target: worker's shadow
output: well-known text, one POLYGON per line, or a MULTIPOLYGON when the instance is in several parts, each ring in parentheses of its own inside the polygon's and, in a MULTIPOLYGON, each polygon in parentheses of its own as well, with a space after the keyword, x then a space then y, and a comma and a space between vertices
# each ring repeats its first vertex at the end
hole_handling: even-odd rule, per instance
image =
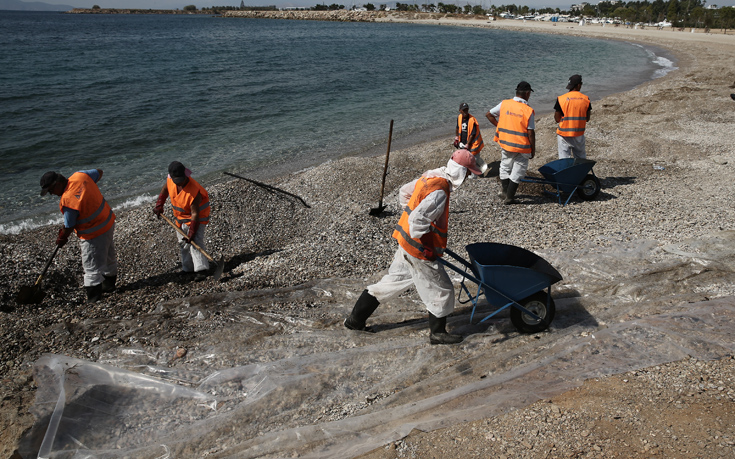
MULTIPOLYGON (((179 271, 180 265, 177 267, 167 272, 143 278, 131 283, 120 286, 116 289, 120 293, 148 288, 154 288, 163 286, 173 282, 177 284, 185 284, 193 282, 193 276, 184 274, 179 271)), ((228 259, 224 262, 224 270, 219 282, 227 282, 243 275, 243 273, 233 273, 232 270, 243 264, 262 256, 267 256, 279 251, 277 250, 266 250, 259 252, 250 252, 236 255, 228 259)), ((210 273, 214 271, 214 267, 210 267, 210 273)))

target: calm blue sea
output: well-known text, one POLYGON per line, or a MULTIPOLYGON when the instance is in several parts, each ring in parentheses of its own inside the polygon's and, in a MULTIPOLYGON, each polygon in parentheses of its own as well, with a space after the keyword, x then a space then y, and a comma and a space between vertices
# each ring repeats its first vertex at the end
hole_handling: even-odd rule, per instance
POLYGON ((57 197, 39 197, 39 178, 50 169, 69 175, 78 169, 101 168, 105 173, 100 189, 115 208, 151 200, 162 186, 169 161, 180 160, 207 182, 223 179, 222 170, 257 177, 297 170, 349 154, 384 154, 390 120, 395 119, 393 149, 443 134, 450 138, 460 102, 466 101, 485 129, 490 130, 482 115, 500 100, 512 96, 516 83, 527 79, 535 89, 530 104, 540 112, 551 112, 555 95, 563 91, 569 74, 582 73, 586 92, 593 99, 630 88, 672 68, 672 62, 655 51, 627 43, 506 31, 415 25, 231 19, 202 16, 149 15, 73 15, 44 12, 0 11, 0 179, 5 185, 0 197, 0 233, 11 233, 59 219, 57 197))

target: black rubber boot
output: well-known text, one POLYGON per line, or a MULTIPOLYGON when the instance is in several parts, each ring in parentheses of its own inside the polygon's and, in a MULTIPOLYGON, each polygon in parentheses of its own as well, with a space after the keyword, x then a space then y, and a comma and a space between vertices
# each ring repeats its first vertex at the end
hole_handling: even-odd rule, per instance
POLYGON ((100 301, 102 298, 102 283, 94 286, 85 286, 84 288, 87 294, 87 302, 92 303, 100 301))
POLYGON ((431 345, 440 344, 454 344, 461 343, 464 338, 460 335, 449 334, 446 330, 447 317, 439 318, 430 313, 429 314, 430 340, 431 345))
POLYGON ((116 280, 117 276, 104 276, 104 279, 101 285, 101 289, 102 293, 111 293, 115 291, 116 289, 116 280))
POLYGON ((507 191, 510 180, 511 179, 504 179, 500 181, 501 185, 501 191, 498 196, 504 199, 506 198, 507 191))
POLYGON ((509 204, 514 204, 519 202, 515 199, 515 195, 519 184, 512 181, 509 181, 509 182, 506 193, 504 204, 508 205, 509 204))
POLYGON ((344 326, 350 330, 367 331, 373 331, 366 326, 367 320, 377 308, 380 304, 378 300, 365 289, 355 304, 351 313, 344 321, 344 326))

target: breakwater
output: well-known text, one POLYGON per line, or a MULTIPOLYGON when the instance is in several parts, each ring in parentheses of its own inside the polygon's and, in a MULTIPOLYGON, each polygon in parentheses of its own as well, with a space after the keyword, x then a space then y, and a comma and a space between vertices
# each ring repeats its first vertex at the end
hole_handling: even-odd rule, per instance
MULTIPOLYGON (((222 12, 221 17, 241 17, 250 18, 273 19, 306 20, 348 22, 368 22, 398 20, 404 21, 409 20, 420 20, 433 19, 438 20, 444 18, 451 17, 451 15, 436 13, 422 13, 404 12, 337 10, 324 11, 302 10, 258 11, 237 11, 231 10, 222 12)), ((473 16, 463 16, 467 19, 473 18, 473 16)))

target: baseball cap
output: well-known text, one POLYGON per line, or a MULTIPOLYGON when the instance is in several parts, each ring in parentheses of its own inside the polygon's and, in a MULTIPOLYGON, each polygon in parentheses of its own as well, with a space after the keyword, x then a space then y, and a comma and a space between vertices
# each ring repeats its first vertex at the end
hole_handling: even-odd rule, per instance
POLYGON ((468 110, 469 108, 468 104, 463 102, 463 103, 460 104, 459 110, 461 111, 468 110))
POLYGON ((174 161, 170 163, 168 168, 169 176, 175 184, 179 185, 183 185, 186 181, 187 177, 186 170, 185 166, 181 163, 177 161, 174 161))
POLYGON ((462 166, 466 168, 471 172, 476 175, 482 175, 481 170, 477 166, 476 161, 474 155, 465 149, 458 149, 452 154, 451 160, 462 166))
POLYGON ((60 175, 53 171, 50 171, 45 173, 42 177, 40 181, 40 185, 42 189, 40 195, 42 196, 46 195, 51 187, 55 184, 60 175))
POLYGON ((575 74, 570 77, 566 89, 569 90, 573 89, 577 85, 582 83, 582 77, 581 75, 575 74))
POLYGON ((524 81, 522 81, 517 85, 516 90, 517 91, 529 91, 533 92, 533 90, 528 82, 524 81))

